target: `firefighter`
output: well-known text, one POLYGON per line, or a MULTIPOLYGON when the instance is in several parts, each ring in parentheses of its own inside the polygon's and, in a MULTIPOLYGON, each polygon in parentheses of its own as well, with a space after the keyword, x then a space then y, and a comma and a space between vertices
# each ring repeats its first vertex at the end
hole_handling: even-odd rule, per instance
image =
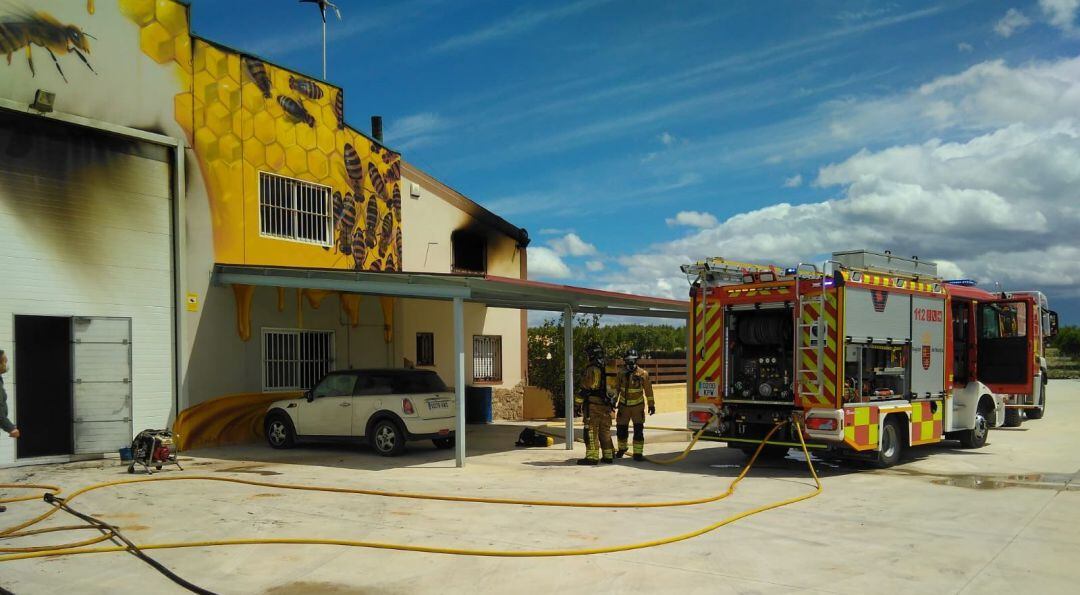
POLYGON ((654 394, 648 372, 637 366, 638 354, 632 348, 624 355, 624 369, 618 374, 617 395, 618 402, 617 427, 618 449, 615 456, 620 458, 626 454, 630 421, 634 423, 633 460, 640 461, 644 459, 643 451, 644 443, 644 425, 646 402, 649 416, 655 414, 654 394))
POLYGON ((589 362, 584 371, 581 389, 574 399, 576 405, 580 407, 585 425, 586 457, 577 461, 578 465, 596 465, 600 462, 613 463, 613 445, 610 431, 613 401, 607 390, 605 363, 605 356, 602 346, 593 342, 586 349, 589 362))

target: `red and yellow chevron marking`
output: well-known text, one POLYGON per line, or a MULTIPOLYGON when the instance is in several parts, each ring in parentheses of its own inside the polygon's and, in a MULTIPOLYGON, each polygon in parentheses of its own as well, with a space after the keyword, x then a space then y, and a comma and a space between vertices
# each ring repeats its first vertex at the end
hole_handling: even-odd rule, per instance
POLYGON ((943 401, 912 403, 910 426, 910 445, 916 445, 941 442, 943 433, 943 401))
POLYGON ((758 296, 785 295, 790 294, 792 290, 789 286, 779 286, 775 287, 753 288, 726 288, 727 296, 731 298, 736 298, 758 296))
MULTIPOLYGON (((818 394, 817 398, 811 395, 800 395, 797 400, 798 404, 805 408, 826 406, 833 407, 836 402, 838 337, 838 304, 835 290, 825 294, 823 317, 826 331, 822 365, 820 367, 822 373, 820 378, 815 378, 814 374, 805 372, 807 369, 818 369, 817 352, 813 348, 801 351, 802 362, 799 381, 802 386, 799 392, 818 394), (818 390, 817 380, 822 382, 822 390, 818 390)), ((811 324, 818 316, 817 305, 807 304, 803 312, 803 324, 811 324)), ((803 333, 800 342, 803 347, 811 347, 813 343, 810 333, 803 333)))
POLYGON ((723 309, 718 299, 714 297, 708 300, 708 311, 707 316, 702 301, 699 296, 695 304, 694 321, 694 384, 693 395, 697 397, 697 388, 702 381, 715 381, 719 383, 722 369, 723 352, 721 348, 723 336, 723 309))
POLYGON ((871 405, 844 407, 844 442, 857 451, 872 450, 878 448, 880 412, 877 406, 871 405))

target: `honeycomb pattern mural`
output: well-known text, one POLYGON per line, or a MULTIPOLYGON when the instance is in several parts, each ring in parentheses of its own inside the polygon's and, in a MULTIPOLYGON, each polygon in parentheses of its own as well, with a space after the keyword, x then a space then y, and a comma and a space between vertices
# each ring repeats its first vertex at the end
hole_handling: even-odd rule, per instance
POLYGON ((223 263, 398 271, 401 264, 400 155, 377 144, 344 124, 343 90, 189 35, 187 8, 173 0, 119 0, 122 13, 139 27, 140 50, 159 64, 175 63, 182 90, 174 99, 175 119, 187 135, 206 181, 212 219, 216 260, 223 263), (260 233, 260 171, 330 187, 332 220, 332 246, 322 246, 267 237, 260 233))

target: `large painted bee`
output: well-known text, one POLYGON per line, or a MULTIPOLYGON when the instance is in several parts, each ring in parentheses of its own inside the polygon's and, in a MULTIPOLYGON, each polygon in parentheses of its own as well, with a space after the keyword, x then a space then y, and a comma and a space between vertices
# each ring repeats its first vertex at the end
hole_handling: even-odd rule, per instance
POLYGON ((353 190, 359 194, 361 193, 363 184, 363 171, 362 162, 354 147, 350 143, 345 143, 343 157, 346 173, 349 178, 353 190))
POLYGON ((382 175, 379 172, 374 163, 368 162, 368 175, 373 188, 378 196, 385 199, 387 195, 385 182, 382 175))
POLYGON ((295 91, 313 100, 318 100, 323 97, 324 92, 320 86, 311 80, 289 76, 289 87, 295 91))
POLYGON ((270 79, 263 62, 249 57, 243 57, 242 62, 248 75, 266 99, 270 99, 272 95, 271 89, 272 87, 270 79))
POLYGON ((398 271, 397 260, 396 255, 394 251, 389 251, 385 256, 383 263, 383 269, 386 271, 398 271))
POLYGON ((391 197, 388 204, 394 212, 399 212, 401 205, 401 198, 400 183, 394 182, 392 186, 391 197))
POLYGON ((315 123, 315 118, 305 109, 301 103, 287 96, 278 96, 278 102, 288 116, 297 121, 305 123, 310 127, 314 127, 315 123))
POLYGON ((390 164, 387 170, 386 177, 389 182, 395 182, 401 179, 401 171, 400 160, 396 160, 390 164))
POLYGON ((379 223, 377 199, 375 195, 371 195, 368 199, 366 214, 366 233, 367 244, 369 248, 374 248, 377 244, 378 227, 379 223))
POLYGON ((383 247, 389 247, 393 237, 393 218, 392 213, 388 212, 383 217, 381 225, 380 242, 383 247))
POLYGON ((333 218, 335 225, 339 222, 342 216, 344 206, 344 202, 347 198, 351 200, 351 195, 346 194, 344 198, 339 191, 334 191, 332 196, 333 218))
POLYGON ((354 259, 354 266, 356 270, 361 270, 366 259, 367 251, 364 241, 364 235, 361 229, 357 228, 353 233, 351 242, 352 246, 352 255, 354 259))
POLYGON ((0 54, 6 54, 8 64, 10 65, 13 53, 26 47, 27 61, 33 76, 36 76, 31 49, 32 44, 42 47, 48 52, 63 80, 68 81, 56 56, 74 52, 91 71, 96 73, 86 57, 90 51, 88 38, 94 38, 74 25, 64 25, 47 13, 24 10, 20 13, 0 17, 0 54))
POLYGON ((333 106, 333 112, 337 121, 338 129, 344 129, 345 123, 344 119, 343 96, 343 90, 337 90, 335 94, 333 106))
POLYGON ((350 200, 345 200, 343 208, 342 216, 339 222, 339 250, 344 254, 349 254, 351 251, 351 233, 356 225, 356 202, 350 195, 345 196, 350 200))

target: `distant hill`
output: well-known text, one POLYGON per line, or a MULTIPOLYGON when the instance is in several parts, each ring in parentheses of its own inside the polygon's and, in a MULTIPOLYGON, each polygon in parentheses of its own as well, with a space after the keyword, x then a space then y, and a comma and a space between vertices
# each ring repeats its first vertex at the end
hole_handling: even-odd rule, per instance
POLYGON ((1048 368, 1048 376, 1052 379, 1080 379, 1080 360, 1063 355, 1056 348, 1048 347, 1046 353, 1048 368))

